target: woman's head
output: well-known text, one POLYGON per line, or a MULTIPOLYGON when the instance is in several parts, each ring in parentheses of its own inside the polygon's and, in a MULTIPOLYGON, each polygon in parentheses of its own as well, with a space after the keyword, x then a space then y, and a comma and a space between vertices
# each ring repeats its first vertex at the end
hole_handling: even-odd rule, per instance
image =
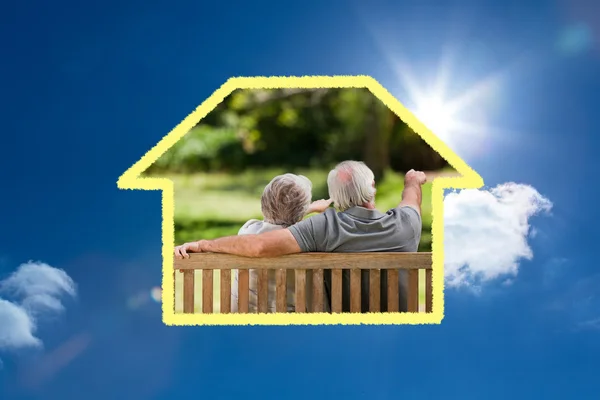
POLYGON ((261 199, 261 206, 264 219, 266 222, 278 225, 290 226, 302 220, 306 213, 311 202, 312 194, 312 184, 309 179, 304 176, 287 173, 286 174, 274 177, 264 190, 261 199))

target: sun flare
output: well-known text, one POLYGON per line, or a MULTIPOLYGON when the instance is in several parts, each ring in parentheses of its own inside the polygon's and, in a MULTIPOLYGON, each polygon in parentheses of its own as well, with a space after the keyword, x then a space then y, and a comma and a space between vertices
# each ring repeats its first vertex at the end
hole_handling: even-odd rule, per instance
POLYGON ((452 133, 455 128, 459 125, 457 118, 447 103, 439 96, 433 96, 417 102, 416 106, 413 112, 418 119, 434 133, 438 135, 442 139, 449 139, 448 135, 452 133))
POLYGON ((419 74, 429 68, 417 68, 418 63, 407 63, 408 57, 397 54, 378 35, 374 35, 384 57, 393 72, 391 87, 395 87, 394 93, 432 133, 436 135, 452 148, 465 153, 479 152, 490 137, 503 131, 490 125, 492 108, 498 104, 504 82, 507 75, 507 70, 496 72, 477 80, 469 79, 468 63, 457 54, 450 51, 448 46, 442 51, 438 61, 433 61, 433 74, 419 74), (458 69, 457 67, 458 60, 462 60, 458 69))

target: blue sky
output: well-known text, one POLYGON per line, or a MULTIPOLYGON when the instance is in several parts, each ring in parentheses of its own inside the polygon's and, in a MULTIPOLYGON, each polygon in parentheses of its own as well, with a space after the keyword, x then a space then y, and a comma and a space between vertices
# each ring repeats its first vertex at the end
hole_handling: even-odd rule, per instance
MULTIPOLYGON (((600 88, 600 10, 590 2, 505 1, 383 2, 279 2, 223 3, 108 0, 97 4, 70 1, 5 3, 0 14, 0 112, 2 131, 0 138, 0 278, 6 278, 31 259, 64 270, 77 287, 77 297, 62 296, 63 311, 39 314, 35 334, 44 347, 13 350, 1 347, 0 394, 7 399, 129 398, 133 399, 226 398, 241 394, 266 398, 400 398, 562 398, 574 394, 583 399, 599 396, 600 316, 600 272, 592 255, 597 242, 594 176, 598 171, 600 88), (553 207, 526 220, 536 234, 521 236, 534 258, 522 260, 516 251, 517 275, 473 282, 446 290, 446 316, 441 326, 359 327, 163 327, 159 304, 150 301, 150 288, 160 284, 160 193, 118 191, 116 179, 231 75, 369 74, 375 77, 404 103, 410 100, 394 59, 411 66, 420 84, 426 86, 435 74, 441 54, 446 50, 460 58, 451 75, 451 95, 457 96, 490 75, 499 74, 497 88, 465 114, 464 119, 483 111, 490 133, 455 145, 458 153, 483 176, 489 189, 507 182, 530 185, 553 207)), ((518 211, 506 220, 524 230, 518 211)), ((515 230, 498 225, 506 240, 515 230)), ((478 266, 474 257, 464 261, 478 266)))

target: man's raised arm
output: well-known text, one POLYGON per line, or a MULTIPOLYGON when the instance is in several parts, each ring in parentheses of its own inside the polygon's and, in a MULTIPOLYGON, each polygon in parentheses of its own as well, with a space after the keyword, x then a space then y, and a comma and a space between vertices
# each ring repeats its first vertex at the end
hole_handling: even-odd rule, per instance
POLYGON ((426 181, 426 175, 420 171, 416 171, 412 169, 405 174, 405 183, 401 201, 399 207, 408 206, 415 209, 421 215, 422 191, 421 187, 426 181))
POLYGON ((174 251, 175 258, 189 258, 188 252, 209 252, 230 254, 249 257, 272 257, 289 254, 299 253, 301 250, 295 238, 287 228, 279 230, 253 235, 245 235, 224 237, 212 240, 202 240, 195 242, 188 243, 176 247, 174 251))

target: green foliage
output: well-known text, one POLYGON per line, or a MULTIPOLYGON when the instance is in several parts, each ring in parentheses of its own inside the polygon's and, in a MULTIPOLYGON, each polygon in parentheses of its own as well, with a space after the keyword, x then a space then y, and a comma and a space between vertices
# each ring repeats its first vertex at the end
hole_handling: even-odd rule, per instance
POLYGON ((274 89, 270 90, 239 90, 234 92, 153 165, 149 172, 216 172, 220 171, 239 172, 247 168, 264 168, 277 167, 292 171, 299 168, 327 168, 344 159, 358 159, 366 161, 376 173, 391 168, 398 171, 404 171, 412 168, 430 170, 443 168, 447 164, 426 144, 366 89, 320 89, 312 90, 290 89, 274 89))
POLYGON ((227 127, 219 127, 217 128, 204 125, 197 125, 157 161, 154 166, 156 170, 169 170, 175 172, 187 172, 207 170, 218 170, 226 167, 228 160, 222 156, 227 153, 227 149, 234 147, 238 141, 235 129, 227 127))

